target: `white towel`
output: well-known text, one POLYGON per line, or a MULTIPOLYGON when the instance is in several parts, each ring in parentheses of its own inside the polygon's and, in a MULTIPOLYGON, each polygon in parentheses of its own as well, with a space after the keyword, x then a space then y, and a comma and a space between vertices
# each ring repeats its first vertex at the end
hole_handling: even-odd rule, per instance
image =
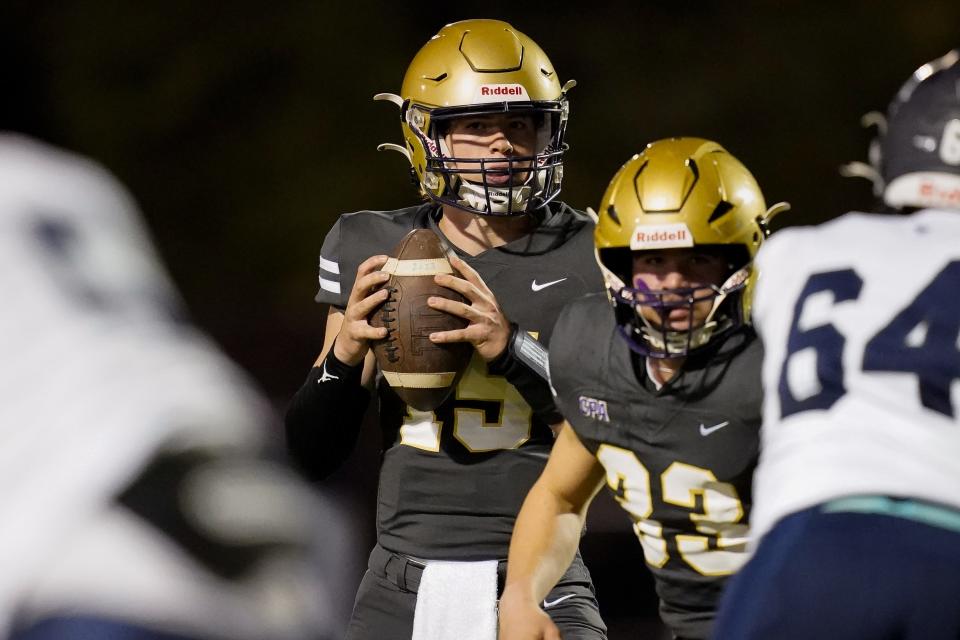
POLYGON ((497 632, 496 600, 497 596, 497 560, 477 562, 432 561, 427 564, 423 572, 418 592, 414 620, 412 640, 496 640, 497 632))

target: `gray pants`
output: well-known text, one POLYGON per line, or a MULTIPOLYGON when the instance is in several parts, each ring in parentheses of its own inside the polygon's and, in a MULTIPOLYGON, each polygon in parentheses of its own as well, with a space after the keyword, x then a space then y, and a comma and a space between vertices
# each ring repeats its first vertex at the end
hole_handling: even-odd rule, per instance
MULTIPOLYGON (((404 556, 390 552, 377 545, 371 553, 369 565, 360 585, 345 640, 411 640, 417 594, 423 565, 404 556)), ((600 615, 590 575, 578 552, 572 564, 544 601, 549 605, 545 610, 559 627, 564 640, 606 640, 606 627, 600 615)), ((498 596, 502 591, 506 570, 506 561, 500 561, 498 568, 498 596)))

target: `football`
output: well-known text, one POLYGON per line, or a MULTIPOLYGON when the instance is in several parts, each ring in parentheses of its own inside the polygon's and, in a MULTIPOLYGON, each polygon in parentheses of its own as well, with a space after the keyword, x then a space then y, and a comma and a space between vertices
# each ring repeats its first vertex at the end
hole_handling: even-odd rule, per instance
POLYGON ((385 327, 388 331, 386 338, 373 342, 372 347, 381 373, 391 387, 408 406, 424 411, 432 411, 444 401, 469 363, 474 348, 468 343, 435 344, 429 340, 430 333, 465 328, 468 323, 465 319, 427 306, 427 299, 432 296, 442 297, 461 302, 467 302, 459 293, 434 283, 434 275, 442 273, 458 275, 449 263, 439 237, 430 229, 413 230, 403 238, 381 270, 392 274, 385 286, 389 292, 387 300, 370 314, 369 321, 373 327, 385 327))

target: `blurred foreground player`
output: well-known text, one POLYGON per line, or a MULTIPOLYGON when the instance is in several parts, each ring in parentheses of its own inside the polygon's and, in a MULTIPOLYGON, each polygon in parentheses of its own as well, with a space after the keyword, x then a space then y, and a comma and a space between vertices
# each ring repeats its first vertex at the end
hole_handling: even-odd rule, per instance
MULTIPOLYGON (((561 184, 568 101, 553 66, 535 42, 506 23, 494 20, 469 20, 446 26, 417 53, 406 73, 400 95, 379 94, 399 107, 405 146, 385 145, 406 155, 426 203, 397 211, 345 213, 327 235, 321 250, 318 301, 329 306, 323 350, 288 411, 286 423, 289 450, 307 472, 321 479, 337 468, 352 451, 370 395, 365 387, 376 382, 385 450, 380 476, 376 545, 358 593, 347 637, 352 640, 491 639, 496 636, 496 600, 504 572, 510 534, 521 502, 543 468, 554 438, 550 426, 560 422, 546 380, 546 354, 530 335, 550 344, 554 321, 566 300, 603 287, 593 258, 589 217, 556 200, 561 184), (438 274, 435 281, 464 295, 469 304, 432 299, 430 306, 469 320, 465 330, 423 333, 422 349, 434 342, 470 342, 475 350, 471 364, 445 402, 434 411, 419 411, 405 405, 377 371, 369 342, 386 337, 386 330, 367 323, 370 312, 387 297, 385 255, 412 229, 431 229, 450 246, 452 265, 464 278, 438 274)), ((589 574, 580 559, 570 556, 549 612, 569 639, 606 637, 589 574)))
POLYGON ((851 213, 818 227, 784 230, 761 251, 758 261, 764 275, 758 288, 755 317, 767 351, 763 372, 766 391, 761 461, 756 475, 754 525, 760 544, 727 593, 715 637, 726 639, 960 639, 960 299, 960 49, 919 68, 891 102, 874 155, 882 183, 883 208, 903 212, 903 216, 851 213))
POLYGON ((607 294, 593 294, 572 302, 558 319, 550 355, 550 377, 566 422, 545 470, 524 503, 511 542, 507 584, 501 604, 501 639, 514 640, 562 637, 538 606, 573 554, 590 502, 605 483, 630 516, 657 586, 661 617, 677 638, 707 638, 724 582, 745 560, 751 499, 750 484, 759 446, 761 348, 748 322, 752 287, 756 277, 751 261, 767 232, 768 220, 786 205, 768 207, 752 174, 719 144, 696 138, 676 138, 655 142, 625 164, 613 178, 601 202, 595 236, 597 257, 607 281, 607 294))
POLYGON ((330 597, 315 578, 316 558, 309 552, 317 506, 294 476, 260 456, 267 412, 241 374, 202 334, 179 318, 179 299, 156 257, 133 203, 112 177, 91 162, 12 134, 0 134, 0 405, 0 574, 0 637, 21 640, 308 640, 333 638, 323 607, 330 597))

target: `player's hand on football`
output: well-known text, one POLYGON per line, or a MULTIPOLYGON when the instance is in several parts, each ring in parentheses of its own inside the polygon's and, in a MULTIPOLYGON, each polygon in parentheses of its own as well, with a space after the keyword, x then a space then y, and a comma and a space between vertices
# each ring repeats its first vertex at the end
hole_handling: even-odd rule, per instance
POLYGON ((369 350, 370 341, 385 338, 388 330, 382 327, 374 327, 369 324, 368 317, 372 311, 388 297, 389 291, 381 286, 391 277, 388 273, 379 270, 386 263, 388 256, 378 255, 367 259, 358 267, 357 276, 347 303, 341 328, 334 344, 334 355, 342 362, 349 365, 357 365, 363 360, 369 350))
POLYGON ((498 604, 499 616, 499 629, 498 640, 561 640, 561 635, 558 628, 548 615, 534 602, 519 598, 513 598, 506 590, 498 604))
POLYGON ((431 333, 430 338, 434 343, 470 342, 483 359, 488 362, 500 355, 507 346, 510 334, 510 323, 501 310, 494 295, 474 269, 458 257, 452 255, 450 263, 463 277, 445 274, 435 276, 435 283, 458 292, 468 300, 468 304, 437 297, 428 298, 429 306, 463 318, 470 323, 463 329, 431 333))

